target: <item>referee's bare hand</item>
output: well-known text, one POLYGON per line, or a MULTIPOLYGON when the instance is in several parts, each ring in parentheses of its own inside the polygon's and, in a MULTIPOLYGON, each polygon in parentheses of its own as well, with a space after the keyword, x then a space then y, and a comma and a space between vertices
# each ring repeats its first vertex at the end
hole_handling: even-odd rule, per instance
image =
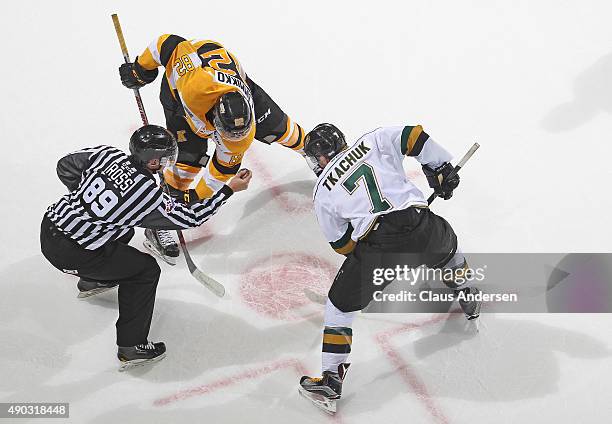
POLYGON ((250 181, 252 177, 252 172, 247 169, 241 169, 235 176, 231 178, 227 184, 234 192, 237 192, 245 190, 248 188, 250 181))

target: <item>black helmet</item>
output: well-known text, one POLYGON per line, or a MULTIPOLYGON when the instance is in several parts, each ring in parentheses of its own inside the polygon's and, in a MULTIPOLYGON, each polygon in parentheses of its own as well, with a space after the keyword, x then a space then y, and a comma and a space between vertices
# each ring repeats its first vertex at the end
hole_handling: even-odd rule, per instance
POLYGON ((214 116, 213 123, 216 129, 223 138, 232 141, 237 141, 242 139, 247 135, 251 128, 252 118, 252 110, 246 98, 238 91, 233 91, 222 95, 214 106, 213 112, 214 116))
POLYGON ((145 125, 134 132, 130 139, 129 148, 132 156, 137 163, 144 166, 152 159, 160 159, 160 166, 165 166, 174 164, 177 158, 178 152, 177 144, 174 136, 163 127, 156 125, 145 125))
POLYGON ((327 123, 317 124, 317 126, 305 136, 304 145, 304 152, 313 162, 317 164, 319 156, 323 156, 330 160, 338 153, 347 147, 344 135, 337 127, 332 124, 327 123))

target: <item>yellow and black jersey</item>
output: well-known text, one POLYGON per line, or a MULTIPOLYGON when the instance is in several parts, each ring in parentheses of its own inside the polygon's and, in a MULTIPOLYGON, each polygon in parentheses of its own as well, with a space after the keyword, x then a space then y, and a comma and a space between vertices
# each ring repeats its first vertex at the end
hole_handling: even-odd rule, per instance
MULTIPOLYGON (((239 170, 244 155, 257 134, 258 139, 266 143, 276 143, 293 150, 303 155, 304 130, 287 116, 259 86, 249 79, 237 58, 219 43, 209 40, 187 40, 177 35, 165 34, 153 41, 137 59, 140 66, 147 70, 153 70, 160 66, 165 67, 164 84, 169 88, 168 101, 182 109, 182 113, 192 132, 203 139, 209 139, 215 143, 215 152, 204 171, 203 179, 197 183, 196 192, 200 198, 208 197, 239 170), (256 117, 246 137, 239 141, 231 141, 223 139, 213 126, 212 108, 222 95, 233 91, 240 91, 251 105, 252 113, 256 117)), ((184 190, 189 189, 201 168, 195 164, 178 163, 174 168, 163 171, 166 181, 175 188, 184 190)), ((180 149, 181 134, 177 133, 180 149)))
MULTIPOLYGON (((210 197, 220 186, 238 171, 244 154, 254 139, 256 128, 254 119, 247 137, 238 141, 228 141, 219 136, 212 123, 211 111, 220 96, 228 92, 239 91, 244 95, 251 107, 253 116, 255 115, 252 93, 246 82, 246 75, 238 60, 219 43, 209 40, 188 40, 176 35, 165 34, 154 40, 136 60, 144 69, 151 70, 161 66, 165 68, 165 78, 175 99, 183 109, 185 118, 193 132, 203 138, 211 138, 215 143, 215 153, 205 172, 204 179, 198 183, 196 190, 200 198, 210 197)), ((175 169, 165 169, 165 178, 175 188, 186 189, 200 170, 179 163, 175 169)))
POLYGON ((253 107, 252 95, 246 81, 246 75, 237 59, 219 43, 208 40, 188 40, 176 35, 165 34, 150 44, 138 58, 138 62, 145 70, 151 70, 163 65, 165 69, 165 76, 175 98, 181 105, 185 112, 185 116, 193 132, 205 138, 211 137, 214 127, 206 115, 213 107, 221 95, 234 91, 241 91, 253 107))

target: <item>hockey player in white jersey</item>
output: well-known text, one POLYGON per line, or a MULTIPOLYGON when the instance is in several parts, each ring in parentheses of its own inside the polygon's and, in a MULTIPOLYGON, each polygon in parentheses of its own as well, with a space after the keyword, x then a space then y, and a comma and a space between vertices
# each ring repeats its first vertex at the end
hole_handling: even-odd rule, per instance
MULTIPOLYGON (((374 292, 385 287, 361 283, 367 279, 368 267, 385 265, 387 258, 398 252, 407 253, 408 266, 423 266, 461 271, 466 267, 466 261, 457 246, 457 237, 448 222, 431 211, 423 194, 407 177, 402 165, 405 156, 414 157, 421 165, 429 183, 437 196, 448 200, 459 183, 459 175, 450 175, 453 170, 450 153, 430 138, 421 126, 388 127, 378 128, 362 136, 352 146, 347 146, 343 133, 332 124, 320 124, 305 136, 305 153, 323 169, 314 191, 314 207, 319 224, 327 240, 338 253, 347 256, 329 291, 325 309, 322 351, 322 377, 317 378, 305 376, 300 379, 300 393, 328 412, 335 412, 337 399, 341 396, 342 384, 349 365, 347 361, 352 344, 352 323, 355 313, 368 305, 374 292)), ((468 320, 479 318, 480 302, 464 302, 460 305, 468 320)), ((477 293, 479 289, 457 284, 453 281, 444 281, 448 286, 466 293, 477 293)))

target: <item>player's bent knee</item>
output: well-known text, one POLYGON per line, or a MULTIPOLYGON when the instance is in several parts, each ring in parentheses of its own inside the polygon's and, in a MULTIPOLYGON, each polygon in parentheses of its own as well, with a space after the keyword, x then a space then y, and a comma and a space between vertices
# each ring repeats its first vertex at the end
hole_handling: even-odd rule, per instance
POLYGON ((442 282, 448 287, 454 290, 458 290, 464 287, 467 280, 467 273, 469 269, 467 261, 464 258, 462 263, 458 265, 450 266, 445 267, 445 270, 451 270, 452 272, 448 273, 444 273, 444 277, 442 278, 442 282))
POLYGON ((152 280, 157 281, 161 274, 161 269, 156 259, 150 255, 146 255, 148 256, 145 267, 146 267, 144 272, 149 279, 152 280))
POLYGON ((363 309, 368 305, 363 303, 354 298, 348 298, 341 293, 337 292, 339 291, 334 289, 333 285, 328 294, 328 297, 332 304, 339 310, 344 313, 355 312, 363 309))

